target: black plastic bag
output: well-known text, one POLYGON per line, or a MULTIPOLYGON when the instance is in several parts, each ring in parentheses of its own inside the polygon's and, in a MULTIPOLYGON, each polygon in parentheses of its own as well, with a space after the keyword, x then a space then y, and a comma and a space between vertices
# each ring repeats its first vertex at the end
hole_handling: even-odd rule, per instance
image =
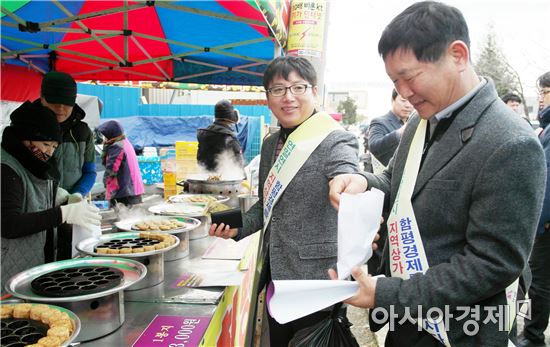
POLYGON ((297 332, 289 343, 288 347, 360 347, 350 329, 352 325, 347 318, 347 317, 340 315, 340 309, 343 303, 339 303, 334 306, 332 314, 313 326, 302 329, 297 332))

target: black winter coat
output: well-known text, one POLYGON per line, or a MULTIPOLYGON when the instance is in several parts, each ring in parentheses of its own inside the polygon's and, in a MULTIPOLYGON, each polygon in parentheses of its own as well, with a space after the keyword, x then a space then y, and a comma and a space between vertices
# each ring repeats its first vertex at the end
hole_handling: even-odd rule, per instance
POLYGON ((233 130, 223 122, 216 121, 206 128, 197 130, 198 147, 197 158, 198 163, 210 172, 216 172, 219 167, 218 158, 220 154, 227 151, 230 158, 233 159, 235 164, 242 168, 243 166, 243 159, 240 144, 233 130))

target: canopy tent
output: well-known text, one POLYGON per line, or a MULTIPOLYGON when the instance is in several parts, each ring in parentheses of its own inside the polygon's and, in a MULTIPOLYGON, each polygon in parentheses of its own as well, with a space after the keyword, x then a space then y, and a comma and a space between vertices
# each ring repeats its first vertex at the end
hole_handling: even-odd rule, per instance
POLYGON ((78 1, 36 0, 32 1, 5 1, 1 2, 2 18, 1 56, 4 63, 28 66, 42 73, 52 70, 65 71, 78 80, 122 81, 133 80, 166 81, 212 84, 245 85, 261 85, 261 78, 267 64, 276 53, 279 41, 284 43, 286 39, 280 30, 288 21, 287 1, 278 2, 276 10, 270 0, 150 1, 98 1, 86 0, 78 1), (275 30, 278 39, 274 38, 266 17, 273 23, 274 15, 281 24, 275 30))
MULTIPOLYGON (((96 127, 100 124, 100 116, 103 105, 103 102, 98 97, 91 95, 77 94, 76 102, 86 113, 85 121, 92 129, 96 127)), ((10 114, 26 100, 35 100, 32 98, 28 98, 20 101, 0 100, 0 112, 1 116, 0 123, 0 134, 6 126, 10 125, 10 114)))

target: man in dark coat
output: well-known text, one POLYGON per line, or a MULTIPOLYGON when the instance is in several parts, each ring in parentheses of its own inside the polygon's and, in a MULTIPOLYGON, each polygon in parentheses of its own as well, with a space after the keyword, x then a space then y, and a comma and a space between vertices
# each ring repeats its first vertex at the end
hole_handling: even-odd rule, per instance
MULTIPOLYGON (((61 128, 62 138, 60 143, 52 158, 52 162, 57 170, 60 200, 64 194, 69 203, 74 203, 82 200, 85 195, 89 193, 95 182, 96 175, 95 160, 95 150, 92 132, 86 123, 81 120, 85 117, 85 111, 76 104, 77 88, 76 82, 68 73, 53 71, 46 74, 42 81, 40 99, 35 100, 33 104, 45 106, 53 111, 61 128)), ((70 259, 72 255, 72 226, 65 224, 58 228, 56 260, 70 259)))
POLYGON ((370 151, 380 163, 386 167, 396 150, 402 135, 404 129, 403 127, 405 123, 414 109, 410 102, 406 99, 400 96, 395 89, 392 92, 392 103, 391 110, 386 114, 372 120, 369 129, 368 142, 370 151))
POLYGON ((197 137, 199 145, 197 155, 197 161, 203 168, 210 172, 217 172, 222 167, 228 167, 221 161, 228 160, 227 164, 231 167, 236 167, 243 171, 243 159, 240 144, 236 136, 234 129, 234 125, 238 123, 239 117, 239 113, 228 100, 221 100, 215 106, 215 120, 211 125, 204 129, 197 130, 197 137))
MULTIPOLYGON (((526 269, 543 203, 546 168, 542 146, 527 123, 520 119, 499 99, 493 81, 477 75, 471 63, 468 28, 462 13, 454 7, 433 1, 422 1, 412 5, 396 17, 385 29, 378 45, 387 73, 400 95, 408 99, 418 112, 409 119, 397 150, 387 169, 381 174, 337 175, 331 183, 330 198, 337 207, 341 192, 353 193, 376 187, 386 193, 386 206, 391 208, 388 222, 388 238, 384 245, 383 272, 387 277, 370 277, 357 267, 351 271, 360 286, 355 295, 344 302, 371 309, 371 329, 378 330, 390 319, 390 328, 384 345, 389 347, 414 346, 507 346, 514 313, 518 280, 526 269), (510 309, 510 320, 504 318, 506 309, 510 309)), ((332 279, 337 275, 331 270, 332 279)))

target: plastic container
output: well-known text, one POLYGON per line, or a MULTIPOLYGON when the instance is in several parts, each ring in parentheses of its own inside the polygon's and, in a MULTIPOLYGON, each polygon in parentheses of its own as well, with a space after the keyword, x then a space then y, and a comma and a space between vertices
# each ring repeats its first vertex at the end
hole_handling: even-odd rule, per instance
POLYGON ((93 203, 98 209, 103 210, 108 210, 110 207, 109 201, 105 200, 96 200, 91 202, 93 202, 93 203))
POLYGON ((189 159, 196 158, 197 153, 198 149, 198 142, 196 141, 177 141, 175 145, 176 151, 176 159, 178 160, 185 159, 189 159))

